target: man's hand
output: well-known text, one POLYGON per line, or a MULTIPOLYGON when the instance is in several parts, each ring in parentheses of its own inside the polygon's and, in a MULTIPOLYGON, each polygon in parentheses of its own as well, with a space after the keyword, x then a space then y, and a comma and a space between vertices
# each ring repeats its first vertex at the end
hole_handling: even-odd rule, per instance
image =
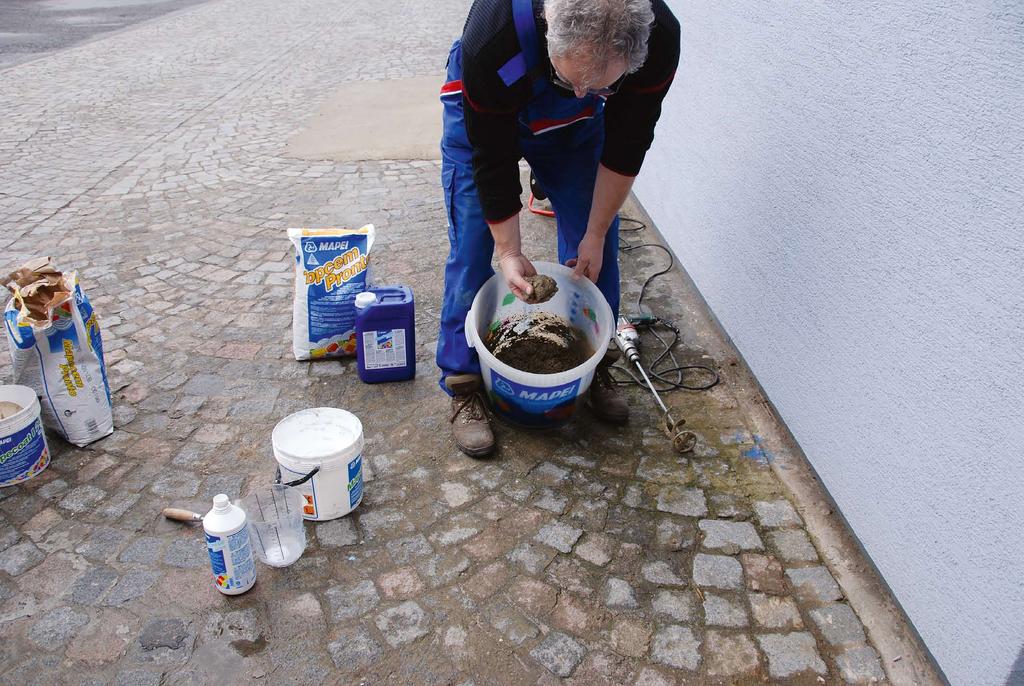
POLYGON ((500 269, 507 285, 516 297, 524 301, 532 292, 532 287, 523 278, 536 275, 536 270, 532 264, 521 252, 521 238, 519 224, 519 217, 518 213, 496 224, 488 224, 495 241, 495 251, 500 269))
POLYGON ((524 301, 532 294, 532 286, 523 278, 538 274, 531 262, 520 253, 504 255, 499 258, 499 266, 507 285, 515 296, 524 301))
POLYGON ((567 261, 565 265, 574 269, 574 277, 579 278, 584 276, 596 283, 600 274, 603 262, 604 238, 588 231, 585 234, 578 247, 578 257, 567 261))

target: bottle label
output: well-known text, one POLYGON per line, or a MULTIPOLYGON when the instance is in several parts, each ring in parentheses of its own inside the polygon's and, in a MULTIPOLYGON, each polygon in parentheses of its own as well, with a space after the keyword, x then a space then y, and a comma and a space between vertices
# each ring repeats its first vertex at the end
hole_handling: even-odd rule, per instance
POLYGON ((366 370, 379 369, 398 368, 407 366, 406 343, 406 329, 390 329, 388 330, 373 330, 365 331, 362 336, 363 356, 363 364, 366 370))
POLYGON ((256 571, 252 548, 250 541, 248 527, 244 527, 236 533, 226 536, 216 536, 206 532, 206 540, 215 584, 221 590, 246 589, 254 583, 256 571))

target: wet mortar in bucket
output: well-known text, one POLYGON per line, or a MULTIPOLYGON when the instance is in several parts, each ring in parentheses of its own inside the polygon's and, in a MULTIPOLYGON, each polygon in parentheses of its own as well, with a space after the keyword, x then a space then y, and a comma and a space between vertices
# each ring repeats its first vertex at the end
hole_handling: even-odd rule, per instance
POLYGON ((567 371, 580 365, 595 353, 586 336, 580 329, 575 327, 564 317, 545 311, 529 311, 517 313, 504 319, 488 332, 484 345, 498 360, 520 371, 539 374, 554 374, 567 371))

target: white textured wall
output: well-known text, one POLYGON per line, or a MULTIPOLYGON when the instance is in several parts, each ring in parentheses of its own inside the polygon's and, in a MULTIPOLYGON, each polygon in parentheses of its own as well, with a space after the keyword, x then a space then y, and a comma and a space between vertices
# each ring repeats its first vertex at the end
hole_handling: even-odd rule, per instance
POLYGON ((1024 127, 1024 3, 896 0, 881 2, 670 1, 683 26, 682 64, 636 191, 750 365, 953 684, 1024 683, 1024 674, 1009 675, 1024 642, 1024 127))

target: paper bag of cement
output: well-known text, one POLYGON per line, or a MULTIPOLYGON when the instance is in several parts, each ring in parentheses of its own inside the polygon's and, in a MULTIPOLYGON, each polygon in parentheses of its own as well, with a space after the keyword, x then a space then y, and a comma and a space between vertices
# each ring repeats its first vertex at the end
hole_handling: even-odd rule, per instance
POLYGON ((75 445, 84 446, 113 432, 112 408, 98 319, 78 281, 76 272, 60 272, 50 264, 50 258, 34 259, 6 278, 5 284, 13 295, 4 312, 6 335, 13 362, 14 383, 31 387, 39 395, 44 423, 75 445))
POLYGON ((295 287, 293 305, 293 353, 297 360, 319 359, 356 355, 355 320, 355 296, 372 286, 369 268, 370 253, 374 240, 374 226, 369 224, 359 229, 326 228, 322 229, 288 229, 288 235, 295 248, 295 287))

